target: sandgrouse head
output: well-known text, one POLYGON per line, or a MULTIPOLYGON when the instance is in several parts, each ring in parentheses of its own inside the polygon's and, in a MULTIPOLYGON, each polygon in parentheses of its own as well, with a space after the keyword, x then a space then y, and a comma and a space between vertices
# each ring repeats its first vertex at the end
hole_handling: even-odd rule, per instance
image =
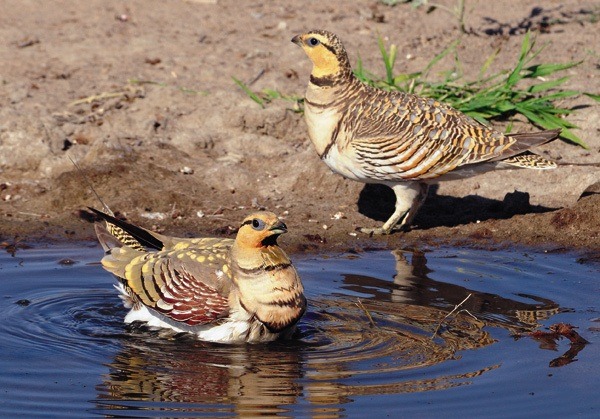
POLYGON ((313 63, 313 68, 312 75, 318 78, 335 76, 341 73, 346 73, 351 71, 348 57, 343 45, 337 36, 333 33, 323 30, 314 30, 298 35, 292 38, 292 42, 300 46, 309 57, 313 63))
POLYGON ((254 213, 245 218, 241 225, 236 237, 236 243, 245 248, 258 248, 275 245, 278 236, 288 231, 285 224, 272 212, 263 211, 254 213))

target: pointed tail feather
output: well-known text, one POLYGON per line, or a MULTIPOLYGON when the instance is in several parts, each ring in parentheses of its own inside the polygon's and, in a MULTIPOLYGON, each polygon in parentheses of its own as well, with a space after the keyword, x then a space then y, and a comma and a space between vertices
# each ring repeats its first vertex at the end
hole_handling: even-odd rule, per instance
POLYGON ((517 141, 516 145, 520 148, 526 147, 528 149, 536 147, 542 145, 551 141, 559 137, 562 129, 555 129, 553 130, 548 130, 537 132, 531 132, 510 134, 509 137, 516 139, 517 141))
POLYGON ((125 244, 119 240, 104 226, 98 223, 95 223, 94 227, 98 240, 104 249, 105 253, 109 253, 113 248, 121 247, 125 244))
POLYGON ((164 243, 157 237, 150 232, 142 228, 118 219, 112 216, 90 207, 87 208, 106 221, 108 225, 106 231, 106 232, 110 234, 119 242, 123 245, 140 250, 144 250, 143 247, 159 250, 163 250, 164 243))
POLYGON ((513 166, 522 168, 543 170, 544 169, 553 169, 557 167, 557 163, 551 160, 546 159, 538 155, 528 152, 524 153, 510 157, 501 161, 503 163, 513 166))
MULTIPOLYGON (((514 139, 517 141, 513 144, 501 154, 490 160, 491 161, 502 161, 526 152, 533 148, 540 146, 554 140, 560 135, 561 131, 560 129, 555 129, 553 130, 549 130, 537 132, 509 134, 509 137, 514 139)), ((506 163, 511 164, 511 161, 506 163)))
POLYGON ((113 248, 125 246, 138 250, 147 250, 144 248, 151 248, 161 250, 164 246, 163 242, 157 237, 146 230, 120 220, 114 217, 114 213, 102 199, 78 163, 68 155, 69 159, 83 178, 106 212, 102 212, 93 208, 87 207, 106 222, 106 227, 95 225, 95 231, 102 246, 107 253, 113 248))

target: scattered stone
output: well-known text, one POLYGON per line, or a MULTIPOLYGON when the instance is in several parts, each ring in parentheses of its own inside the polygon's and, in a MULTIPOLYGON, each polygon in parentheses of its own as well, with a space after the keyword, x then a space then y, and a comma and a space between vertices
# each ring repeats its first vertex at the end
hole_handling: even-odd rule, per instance
POLYGON ((157 212, 144 212, 140 214, 140 216, 151 220, 163 220, 166 218, 167 218, 165 213, 157 212))

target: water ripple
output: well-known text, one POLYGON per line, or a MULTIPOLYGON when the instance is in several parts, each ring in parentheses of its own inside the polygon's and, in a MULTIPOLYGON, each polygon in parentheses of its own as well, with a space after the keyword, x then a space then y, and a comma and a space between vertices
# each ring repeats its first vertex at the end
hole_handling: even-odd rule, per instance
MULTIPOLYGON (((435 391, 442 404, 456 399, 439 396, 439 390, 465 388, 515 364, 500 384, 509 387, 513 376, 526 379, 527 371, 505 355, 527 345, 515 345, 511 335, 537 329, 545 319, 562 314, 584 313, 584 309, 565 309, 552 300, 555 291, 570 285, 564 282, 547 282, 525 271, 530 260, 496 258, 486 282, 481 281, 488 271, 485 261, 466 257, 445 259, 443 252, 438 253, 438 263, 428 263, 424 255, 387 252, 322 260, 300 260, 297 264, 307 291, 309 307, 294 340, 252 345, 224 345, 200 342, 187 335, 122 324, 126 311, 112 286, 114 280, 97 265, 86 265, 83 260, 97 261, 100 252, 77 258, 60 252, 45 256, 44 262, 27 271, 27 281, 15 280, 30 262, 25 251, 22 264, 0 260, 0 269, 11 274, 0 279, 3 290, 1 305, 3 324, 0 336, 4 358, 0 360, 2 387, 11 390, 0 396, 0 405, 5 413, 27 412, 36 417, 41 406, 63 412, 52 396, 86 405, 86 412, 108 415, 186 414, 191 416, 275 414, 344 415, 348 405, 366 395, 374 397, 435 391), (47 382, 71 383, 86 374, 92 377, 86 390, 74 393, 68 383, 48 396, 47 382), (450 311, 464 299, 461 309, 449 316, 450 311), (516 272, 515 281, 504 280, 516 272), (67 258, 77 263, 58 263, 67 258)), ((578 301, 572 298, 566 304, 578 308, 578 301)), ((489 387, 478 387, 477 394, 485 394, 489 387)), ((540 363, 533 355, 528 365, 540 363)), ((470 398, 475 405, 480 399, 470 398)))
POLYGON ((45 291, 28 295, 28 305, 13 304, 8 306, 4 314, 6 320, 4 333, 12 338, 7 343, 16 347, 23 345, 29 346, 34 350, 54 352, 58 349, 67 353, 79 355, 86 354, 91 360, 97 355, 87 349, 81 350, 92 343, 106 345, 114 345, 114 339, 121 337, 123 309, 113 289, 87 289, 85 290, 71 290, 59 292, 45 291))

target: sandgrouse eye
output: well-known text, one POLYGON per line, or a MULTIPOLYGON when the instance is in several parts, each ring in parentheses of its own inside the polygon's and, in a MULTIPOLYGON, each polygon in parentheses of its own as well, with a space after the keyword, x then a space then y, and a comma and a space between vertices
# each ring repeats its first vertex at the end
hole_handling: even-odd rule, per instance
POLYGON ((311 46, 317 46, 319 44, 319 40, 313 37, 310 37, 308 41, 311 46))
POLYGON ((264 229, 265 228, 265 224, 264 221, 255 218, 255 219, 252 220, 252 226, 254 230, 260 231, 264 229))

